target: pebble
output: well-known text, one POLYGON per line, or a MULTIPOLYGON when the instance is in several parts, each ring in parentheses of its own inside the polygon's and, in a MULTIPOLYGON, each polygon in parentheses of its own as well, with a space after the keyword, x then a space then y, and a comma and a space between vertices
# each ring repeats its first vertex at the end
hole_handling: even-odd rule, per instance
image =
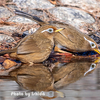
POLYGON ((8 59, 6 59, 3 63, 3 67, 6 69, 8 69, 16 65, 17 63, 8 59))

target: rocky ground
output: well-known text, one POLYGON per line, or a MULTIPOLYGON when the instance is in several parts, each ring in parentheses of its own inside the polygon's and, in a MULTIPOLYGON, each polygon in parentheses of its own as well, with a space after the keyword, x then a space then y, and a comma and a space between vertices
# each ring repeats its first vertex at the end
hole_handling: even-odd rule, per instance
MULTIPOLYGON (((55 21, 55 20, 71 24, 72 25, 84 33, 88 35, 96 41, 100 49, 100 0, 0 0, 0 50, 5 50, 10 49, 13 47, 26 35, 34 33, 40 26, 35 22, 29 19, 19 16, 14 13, 15 9, 21 10, 30 14, 34 15, 38 17, 44 21, 55 21)), ((68 92, 72 92, 73 94, 72 98, 69 93, 69 95, 68 100, 84 100, 84 99, 87 100, 99 100, 100 98, 100 96, 96 95, 98 96, 97 99, 95 98, 97 97, 92 98, 92 99, 87 96, 84 91, 81 93, 85 94, 85 97, 82 97, 84 98, 79 97, 78 98, 79 90, 81 90, 82 89, 77 89, 77 85, 70 85, 74 87, 68 87, 65 89, 70 89, 68 90, 64 90, 66 94, 66 91, 68 92), (71 89, 76 89, 75 91, 69 91, 71 89), (74 97, 75 95, 75 99, 74 97)), ((11 62, 6 60, 4 64, 6 69, 10 67, 9 66, 5 66, 9 63, 11 64, 11 62)), ((0 60, 1 62, 5 60, 5 58, 9 57, 8 55, 4 55, 4 57, 0 60)), ((95 92, 87 91, 92 95, 94 92, 95 94, 98 92, 94 91, 95 92)), ((17 64, 13 62, 12 63, 13 66, 17 64)), ((84 82, 84 78, 83 80, 79 82, 82 83, 84 82)), ((87 81, 88 79, 90 77, 87 77, 87 81)), ((78 82, 75 84, 79 84, 78 82)), ((94 81, 93 79, 92 82, 94 81)), ((85 84, 84 87, 85 89, 85 84)), ((89 82, 91 82, 90 80, 89 82)), ((94 88, 93 90, 95 90, 94 88)), ((1 100, 1 97, 0 99, 1 100)))
POLYGON ((67 23, 69 23, 74 26, 80 30, 85 34, 91 35, 90 36, 100 45, 100 8, 100 4, 99 0, 78 0, 41 0, 42 1, 38 0, 1 0, 0 3, 0 34, 1 50, 3 49, 1 48, 6 49, 11 48, 11 46, 13 46, 21 39, 23 34, 33 33, 39 26, 37 23, 31 20, 14 14, 14 10, 17 9, 24 11, 33 15, 35 15, 45 21, 51 21, 49 20, 55 21, 53 20, 61 21, 67 23), (6 41, 7 45, 6 48, 2 48, 4 47, 1 45, 5 45, 4 41, 6 41), (5 34, 7 36, 2 36, 5 34))
POLYGON ((77 28, 85 34, 87 34, 96 41, 100 49, 100 1, 98 0, 81 0, 83 1, 77 0, 1 0, 0 3, 0 50, 5 50, 10 49, 13 47, 26 35, 34 33, 40 26, 35 22, 31 20, 24 17, 19 16, 14 13, 15 9, 21 10, 30 14, 34 15, 38 17, 44 21, 55 21, 55 20, 71 24, 72 25, 77 28))

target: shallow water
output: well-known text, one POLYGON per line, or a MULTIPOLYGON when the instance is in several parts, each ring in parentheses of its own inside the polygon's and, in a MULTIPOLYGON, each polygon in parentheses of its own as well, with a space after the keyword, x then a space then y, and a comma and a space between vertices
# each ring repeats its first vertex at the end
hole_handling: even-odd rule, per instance
MULTIPOLYGON (((65 94, 65 98, 57 98, 52 100, 100 100, 100 64, 98 64, 96 69, 91 73, 84 77, 81 77, 80 79, 73 83, 71 83, 68 85, 58 90, 64 93, 65 94)), ((25 96, 19 96, 22 94, 18 94, 18 97, 17 94, 14 94, 17 96, 12 95, 12 92, 16 92, 19 93, 17 92, 23 93, 21 92, 29 91, 24 89, 20 86, 14 81, 6 79, 0 79, 0 100, 28 100, 26 99, 31 100, 41 100, 43 99, 38 96, 30 96, 28 97, 24 95, 25 96)), ((79 74, 78 72, 77 74, 79 74)))

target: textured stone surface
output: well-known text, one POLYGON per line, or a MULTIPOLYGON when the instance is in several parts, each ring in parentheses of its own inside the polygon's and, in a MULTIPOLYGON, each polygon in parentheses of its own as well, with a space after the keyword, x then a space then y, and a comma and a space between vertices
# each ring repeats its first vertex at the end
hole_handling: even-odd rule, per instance
POLYGON ((4 42, 4 41, 9 43, 14 42, 14 38, 10 36, 4 34, 0 34, 0 43, 4 42))
POLYGON ((94 8, 99 7, 100 9, 100 4, 99 0, 59 0, 62 4, 67 5, 65 4, 76 5, 84 9, 85 9, 87 5, 88 8, 94 8), (91 5, 91 6, 90 7, 90 5, 91 5))
MULTIPOLYGON (((94 39, 96 42, 97 43, 100 45, 100 38, 99 37, 94 35, 90 35, 90 37, 94 39)), ((96 33, 99 35, 100 35, 100 33, 96 33)))
POLYGON ((25 23, 34 24, 32 23, 36 24, 37 23, 27 18, 19 16, 15 15, 17 16, 10 17, 8 21, 8 22, 12 21, 13 22, 21 23, 25 23))
POLYGON ((54 7, 54 5, 53 5, 47 0, 13 0, 13 2, 17 4, 19 8, 20 7, 23 8, 21 7, 31 9, 37 8, 41 8, 44 9, 54 7))
POLYGON ((17 28, 12 26, 0 26, 0 32, 3 33, 3 32, 8 34, 11 35, 13 34, 10 34, 15 32, 17 28))
MULTIPOLYGON (((72 3, 70 4, 74 3, 78 4, 76 3, 82 3, 85 4, 83 3, 87 4, 98 4, 98 2, 96 2, 100 0, 59 0, 61 2, 65 4, 72 3)), ((91 5, 91 6, 92 6, 93 5, 91 5)))
POLYGON ((6 18, 11 16, 12 14, 7 8, 1 7, 0 8, 0 18, 6 18))
POLYGON ((95 21, 93 17, 87 13, 83 11, 70 8, 64 7, 55 7, 57 8, 50 9, 49 12, 53 14, 53 15, 59 19, 63 20, 64 21, 68 22, 77 27, 78 26, 82 25, 82 22, 89 23, 94 23, 95 21))

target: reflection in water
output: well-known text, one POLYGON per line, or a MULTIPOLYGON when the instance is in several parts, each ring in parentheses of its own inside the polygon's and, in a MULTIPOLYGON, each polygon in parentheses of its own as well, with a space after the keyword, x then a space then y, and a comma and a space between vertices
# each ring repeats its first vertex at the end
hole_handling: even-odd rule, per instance
POLYGON ((88 73, 95 69, 96 65, 95 63, 92 63, 90 66, 89 70, 84 73, 84 76, 88 73))
MULTIPOLYGON (((22 64, 24 65, 20 66, 21 67, 9 73, 10 76, 15 78, 15 80, 19 85, 28 90, 35 91, 56 91, 53 93, 55 93, 53 97, 50 98, 54 98, 58 96, 63 97, 63 94, 62 93, 55 90, 54 85, 54 79, 52 75, 52 74, 49 69, 42 64, 35 64, 32 66, 27 65, 29 64, 22 64)), ((49 97, 45 97, 43 98, 48 98, 49 100, 49 97)))
POLYGON ((48 88, 52 85, 53 81, 53 78, 50 71, 47 69, 49 68, 47 68, 41 64, 35 64, 32 66, 28 66, 28 64, 23 64, 25 65, 20 66, 20 68, 15 70, 11 72, 10 73, 11 76, 14 77, 15 77, 16 81, 23 87, 26 89, 31 90, 40 91, 44 91, 48 90, 48 88))
MULTIPOLYGON (((11 76, 10 78, 17 82, 20 86, 27 90, 34 91, 55 91, 54 93, 55 93, 53 97, 51 98, 54 98, 60 96, 60 97, 64 95, 60 93, 62 92, 59 92, 55 90, 57 90, 74 82, 94 71, 97 67, 99 60, 91 61, 83 61, 79 60, 81 61, 75 61, 68 63, 61 63, 57 62, 52 66, 56 66, 52 69, 52 72, 50 71, 48 67, 47 67, 42 64, 35 64, 32 66, 28 66, 28 64, 24 64, 22 65, 18 68, 10 72, 9 75, 11 76)), ((48 97, 43 97, 46 98, 50 98, 48 97)))
MULTIPOLYGON (((56 88, 60 88, 76 81, 85 76, 92 72, 96 67, 98 65, 93 62, 86 62, 88 61, 84 62, 80 61, 82 62, 77 61, 79 62, 71 62, 73 63, 66 64, 62 66, 61 65, 59 69, 59 67, 55 67, 52 72, 54 77, 55 81, 54 87, 56 88)), ((59 66, 59 65, 60 64, 56 65, 59 66)))

